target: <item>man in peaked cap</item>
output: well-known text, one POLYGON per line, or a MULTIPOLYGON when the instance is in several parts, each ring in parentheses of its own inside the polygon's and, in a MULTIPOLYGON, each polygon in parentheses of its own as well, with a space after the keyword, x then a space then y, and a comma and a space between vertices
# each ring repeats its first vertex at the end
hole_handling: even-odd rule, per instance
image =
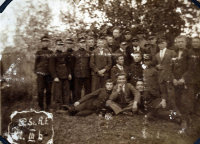
POLYGON ((82 37, 78 39, 79 42, 78 47, 79 45, 79 49, 73 53, 74 59, 74 69, 75 93, 74 102, 79 100, 81 97, 81 91, 84 86, 85 91, 85 95, 86 94, 90 93, 91 89, 90 82, 90 52, 86 50, 86 42, 84 37, 82 37))
POLYGON ((67 55, 67 59, 69 63, 68 64, 71 70, 72 79, 70 80, 70 84, 71 98, 70 103, 72 103, 75 96, 74 80, 74 65, 75 61, 73 53, 74 53, 74 46, 75 48, 74 44, 74 40, 70 37, 68 37, 65 39, 66 51, 67 55))
POLYGON ((69 104, 70 100, 70 94, 69 81, 70 81, 72 77, 71 74, 71 70, 69 64, 69 62, 66 56, 67 54, 68 53, 64 52, 64 42, 61 40, 63 39, 57 39, 56 42, 56 51, 54 56, 52 60, 51 61, 51 70, 52 76, 54 79, 54 98, 59 109, 60 109, 62 105, 64 105, 69 104))
POLYGON ((41 110, 44 110, 44 99, 45 95, 44 90, 46 90, 46 109, 47 111, 49 107, 51 102, 51 91, 52 79, 50 71, 49 72, 50 66, 50 60, 52 57, 53 53, 54 52, 48 49, 49 45, 49 37, 46 35, 41 38, 41 49, 39 49, 36 53, 35 63, 34 72, 36 73, 37 77, 37 84, 38 102, 39 106, 41 110))

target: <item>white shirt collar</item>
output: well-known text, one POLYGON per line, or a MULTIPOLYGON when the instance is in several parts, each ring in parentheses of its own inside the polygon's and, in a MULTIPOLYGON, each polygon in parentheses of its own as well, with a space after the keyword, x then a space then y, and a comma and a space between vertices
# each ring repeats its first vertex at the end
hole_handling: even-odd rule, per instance
POLYGON ((122 71, 123 70, 123 66, 122 66, 118 64, 115 65, 122 71))
POLYGON ((120 48, 120 51, 123 52, 124 52, 124 49, 120 48))

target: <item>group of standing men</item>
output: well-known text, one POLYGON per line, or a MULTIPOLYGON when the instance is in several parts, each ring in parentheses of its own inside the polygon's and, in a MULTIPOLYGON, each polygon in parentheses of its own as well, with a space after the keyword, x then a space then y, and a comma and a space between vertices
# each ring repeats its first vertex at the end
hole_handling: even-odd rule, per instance
POLYGON ((190 122, 190 114, 195 113, 195 100, 200 94, 200 37, 191 38, 191 47, 188 47, 186 36, 178 36, 175 40, 174 48, 169 48, 165 37, 153 35, 145 35, 139 32, 133 35, 130 30, 126 30, 122 33, 119 28, 114 28, 111 35, 107 35, 96 38, 92 36, 78 38, 76 45, 79 50, 74 50, 75 42, 72 38, 66 38, 64 42, 61 38, 56 40, 56 47, 54 52, 48 49, 49 45, 49 37, 45 36, 41 38, 42 48, 36 52, 35 69, 37 76, 38 98, 39 106, 43 111, 44 107, 44 96, 46 93, 46 105, 48 110, 51 102, 51 95, 53 95, 53 100, 57 105, 59 110, 65 105, 72 115, 86 115, 106 107, 110 108, 115 114, 128 113, 147 113, 149 118, 156 117, 161 117, 167 119, 171 119, 182 122, 186 125, 190 122), (140 41, 146 39, 147 43, 141 47, 140 41), (85 96, 81 96, 83 88, 85 96), (68 105, 75 104, 72 106, 68 105))

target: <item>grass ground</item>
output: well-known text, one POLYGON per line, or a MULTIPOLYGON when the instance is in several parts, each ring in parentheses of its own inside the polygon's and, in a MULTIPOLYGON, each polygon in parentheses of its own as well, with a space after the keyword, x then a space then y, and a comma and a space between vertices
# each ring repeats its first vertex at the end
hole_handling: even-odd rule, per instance
MULTIPOLYGON (((179 125, 168 121, 161 120, 149 122, 146 122, 144 116, 140 115, 131 116, 121 115, 117 116, 113 116, 111 120, 107 120, 103 117, 99 117, 99 116, 95 114, 85 117, 75 117, 69 116, 65 114, 61 114, 53 113, 54 117, 54 129, 55 133, 54 140, 54 144, 116 144, 193 144, 200 136, 200 117, 193 116, 193 123, 191 128, 187 132, 183 134, 179 134, 178 131, 181 127, 179 125)), ((22 104, 24 102, 17 102, 10 107, 6 106, 3 107, 3 132, 7 132, 7 124, 10 122, 9 117, 12 112, 16 110, 20 111, 25 110, 32 108, 36 108, 36 102, 32 101, 27 101, 22 104)))

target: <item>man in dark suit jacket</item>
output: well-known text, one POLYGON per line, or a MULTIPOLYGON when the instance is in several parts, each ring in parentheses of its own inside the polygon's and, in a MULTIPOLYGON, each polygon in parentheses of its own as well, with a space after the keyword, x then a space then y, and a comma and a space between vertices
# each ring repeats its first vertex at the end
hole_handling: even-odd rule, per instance
POLYGON ((168 50, 167 47, 167 42, 165 38, 161 37, 162 38, 158 39, 158 46, 160 50, 160 52, 156 54, 155 58, 154 59, 154 64, 158 70, 158 81, 161 93, 161 95, 162 99, 161 104, 163 108, 166 108, 166 101, 168 105, 168 106, 174 110, 178 112, 179 112, 176 106, 175 101, 175 97, 173 83, 172 84, 173 80, 174 77, 172 71, 172 60, 176 55, 176 53, 172 50, 168 50))
POLYGON ((118 75, 118 74, 122 73, 126 73, 128 76, 128 70, 127 66, 124 65, 124 57, 121 53, 121 55, 116 56, 116 65, 113 66, 111 70, 111 78, 115 83, 118 75))
POLYGON ((86 50, 86 47, 85 38, 79 38, 79 49, 73 53, 74 59, 74 66, 75 88, 75 96, 74 101, 76 101, 80 99, 81 97, 81 91, 84 86, 85 92, 85 94, 87 94, 91 92, 90 77, 90 58, 90 52, 86 50))
POLYGON ((46 107, 47 111, 49 107, 51 102, 51 93, 52 79, 50 71, 50 60, 52 57, 53 53, 52 51, 48 49, 49 43, 49 37, 45 35, 45 36, 42 37, 41 40, 42 49, 41 49, 36 52, 35 65, 34 71, 37 75, 37 81, 38 99, 38 103, 41 110, 44 110, 44 99, 45 93, 44 95, 44 90, 46 90, 46 101, 47 109, 46 107))
POLYGON ((94 91, 98 89, 103 87, 105 85, 105 81, 108 79, 110 71, 112 65, 111 54, 108 49, 105 48, 105 42, 106 42, 104 38, 101 38, 97 40, 97 46, 98 48, 93 51, 91 55, 90 62, 90 67, 92 70, 92 91, 94 91))
POLYGON ((95 112, 97 112, 104 108, 105 108, 105 104, 107 100, 112 92, 113 86, 113 81, 110 79, 109 78, 106 82, 105 87, 99 89, 87 95, 86 95, 76 102, 75 101, 74 106, 70 107, 69 106, 69 111, 71 115, 81 116, 85 116, 91 114, 95 112))
POLYGON ((120 45, 119 49, 114 52, 115 61, 116 59, 119 55, 123 55, 124 57, 124 63, 127 67, 128 66, 131 64, 127 62, 129 62, 128 59, 126 51, 127 46, 128 46, 126 41, 122 41, 120 44, 120 45))
POLYGON ((75 98, 75 94, 74 81, 74 70, 75 58, 73 54, 74 54, 74 41, 71 37, 67 37, 65 40, 66 50, 67 56, 66 58, 68 62, 68 64, 71 70, 72 79, 70 81, 70 90, 71 92, 70 103, 72 103, 74 98, 75 98))
POLYGON ((64 44, 62 40, 61 39, 57 39, 56 42, 56 51, 52 60, 51 61, 51 70, 52 76, 54 79, 54 89, 53 93, 54 95, 54 99, 58 107, 59 106, 61 109, 61 105, 68 104, 69 104, 70 100, 70 90, 69 81, 70 81, 72 77, 71 72, 71 70, 68 59, 67 58, 67 53, 62 51, 64 51, 64 44))
POLYGON ((126 82, 126 75, 124 74, 119 74, 117 78, 117 84, 114 86, 113 91, 109 98, 109 99, 106 103, 114 112, 117 116, 117 114, 125 112, 130 111, 134 112, 137 111, 137 105, 140 101, 140 95, 139 91, 136 90, 134 86, 129 83, 126 82))

